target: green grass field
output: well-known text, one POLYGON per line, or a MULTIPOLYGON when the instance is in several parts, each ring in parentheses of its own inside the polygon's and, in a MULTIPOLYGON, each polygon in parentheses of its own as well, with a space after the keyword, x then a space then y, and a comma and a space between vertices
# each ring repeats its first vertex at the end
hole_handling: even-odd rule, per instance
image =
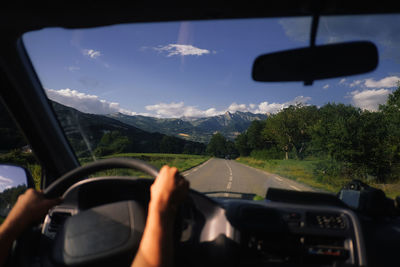
MULTIPOLYGON (((342 187, 344 185, 352 179, 343 177, 334 177, 326 175, 322 176, 316 176, 315 171, 315 166, 322 161, 318 160, 261 160, 248 157, 242 157, 237 159, 237 161, 250 166, 264 170, 268 172, 277 174, 286 178, 288 178, 321 190, 337 193, 342 187)), ((400 195, 400 183, 392 184, 378 184, 370 183, 371 186, 382 189, 386 194, 389 197, 393 198, 400 195)))
MULTIPOLYGON (((168 165, 177 167, 180 172, 187 170, 196 166, 204 162, 210 158, 209 156, 198 155, 176 154, 147 153, 123 153, 102 157, 101 159, 111 158, 115 157, 119 157, 139 159, 147 162, 155 167, 160 168, 164 165, 168 165)), ((94 174, 93 176, 114 176, 127 175, 144 178, 150 177, 142 172, 124 169, 113 169, 111 170, 105 171, 94 174)), ((83 165, 90 162, 89 159, 81 159, 81 162, 83 165)))

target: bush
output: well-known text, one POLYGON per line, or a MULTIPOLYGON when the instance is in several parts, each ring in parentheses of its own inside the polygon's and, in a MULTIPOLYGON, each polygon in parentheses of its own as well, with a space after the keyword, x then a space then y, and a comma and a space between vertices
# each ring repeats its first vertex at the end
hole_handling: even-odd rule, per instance
POLYGON ((250 155, 253 158, 262 160, 275 159, 282 159, 285 157, 285 153, 283 151, 272 148, 273 149, 253 150, 250 155))
POLYGON ((343 175, 343 164, 339 162, 332 160, 323 160, 325 161, 320 161, 315 164, 315 169, 314 167, 313 173, 317 180, 321 181, 327 176, 331 176, 338 177, 343 175))

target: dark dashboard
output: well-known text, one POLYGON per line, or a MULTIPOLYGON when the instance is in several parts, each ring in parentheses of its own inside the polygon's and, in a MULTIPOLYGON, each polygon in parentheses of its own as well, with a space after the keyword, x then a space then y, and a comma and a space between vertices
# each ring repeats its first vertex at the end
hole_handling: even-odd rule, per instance
MULTIPOLYGON (((399 218, 372 219, 356 213, 343 205, 326 205, 328 199, 315 200, 314 204, 306 204, 307 194, 299 193, 305 197, 295 202, 288 196, 282 201, 270 200, 254 201, 231 198, 209 198, 198 192, 192 191, 179 212, 176 227, 176 261, 178 266, 333 266, 393 266, 396 256, 395 249, 399 244, 399 218)), ((50 254, 66 224, 75 216, 102 207, 109 207, 113 211, 122 203, 138 202, 143 207, 143 214, 146 214, 146 208, 150 195, 150 180, 119 178, 94 178, 83 181, 70 188, 64 195, 65 199, 63 204, 53 209, 47 217, 42 229, 42 246, 48 247, 49 254, 41 266, 53 266, 61 263, 50 254)), ((88 250, 88 255, 94 251, 88 250)), ((104 234, 100 231, 97 235, 104 234)))
MULTIPOLYGON (((178 266, 338 266, 375 266, 374 252, 366 253, 380 242, 385 243, 386 238, 379 240, 376 236, 371 240, 373 223, 369 220, 368 232, 363 231, 364 219, 348 208, 318 203, 311 205, 302 204, 302 200, 295 203, 287 203, 268 200, 262 201, 255 201, 227 198, 212 199, 192 190, 179 212, 176 227, 176 261, 178 266)), ((64 203, 51 211, 45 221, 42 232, 46 239, 45 246, 52 247, 60 234, 64 225, 71 217, 101 205, 106 206, 124 202, 137 201, 145 207, 149 199, 149 181, 124 178, 93 178, 80 183, 66 192, 64 203)), ((43 266, 51 266, 56 261, 49 255, 43 266)))

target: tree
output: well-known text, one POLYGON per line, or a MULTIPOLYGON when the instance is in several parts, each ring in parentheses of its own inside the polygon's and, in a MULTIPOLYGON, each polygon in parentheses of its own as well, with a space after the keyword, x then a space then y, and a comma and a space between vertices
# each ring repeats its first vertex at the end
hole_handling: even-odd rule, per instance
POLYGON ((160 144, 160 152, 163 153, 181 153, 181 150, 185 149, 179 143, 177 138, 169 136, 164 136, 161 141, 160 144))
POLYGON ((359 133, 359 126, 361 110, 349 105, 329 103, 319 109, 319 117, 316 123, 311 127, 311 144, 313 152, 321 156, 326 155, 330 156, 333 159, 340 161, 352 162, 357 153, 358 141, 357 137, 359 133))
POLYGON ((285 159, 289 159, 289 152, 294 151, 296 158, 300 159, 304 158, 306 147, 311 140, 310 129, 317 119, 318 110, 317 107, 313 106, 292 105, 278 113, 271 116, 267 119, 262 134, 265 142, 276 144, 279 148, 285 152, 285 159))
POLYGON ((132 144, 130 140, 127 136, 123 136, 119 131, 110 131, 112 132, 105 133, 101 139, 97 147, 94 152, 97 156, 101 156, 120 153, 122 152, 126 152, 131 148, 132 144))
POLYGON ((226 149, 226 145, 227 141, 225 137, 220 133, 217 133, 212 136, 208 145, 207 144, 206 152, 211 155, 217 157, 225 157, 227 151, 226 149))
POLYGON ((386 153, 391 171, 391 178, 399 179, 400 148, 400 83, 398 83, 398 88, 389 95, 386 104, 379 106, 379 111, 383 113, 387 129, 386 146, 386 153))
POLYGON ((252 150, 257 149, 261 149, 265 147, 265 145, 264 140, 262 135, 262 131, 265 126, 265 122, 264 121, 254 120, 249 127, 246 132, 247 138, 247 143, 248 147, 252 150))
POLYGON ((235 147, 240 155, 241 156, 247 156, 250 154, 251 150, 250 146, 248 144, 247 139, 248 141, 247 134, 246 132, 237 136, 235 140, 235 147))
POLYGON ((358 164, 358 166, 363 166, 366 174, 370 174, 376 177, 379 181, 384 182, 389 176, 391 172, 391 163, 392 157, 390 152, 391 145, 388 139, 388 125, 385 119, 385 115, 380 112, 374 112, 364 111, 360 117, 360 126, 359 135, 357 136, 359 143, 359 148, 358 158, 354 158, 354 163, 358 164))

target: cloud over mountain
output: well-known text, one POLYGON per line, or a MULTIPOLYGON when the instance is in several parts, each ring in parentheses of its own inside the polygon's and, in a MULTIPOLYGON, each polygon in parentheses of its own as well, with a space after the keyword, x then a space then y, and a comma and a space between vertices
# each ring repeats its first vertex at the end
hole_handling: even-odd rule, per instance
POLYGON ((103 114, 122 113, 128 115, 140 115, 151 116, 161 118, 199 117, 209 117, 223 114, 227 111, 233 113, 237 111, 264 114, 274 113, 278 112, 284 108, 293 105, 301 104, 306 105, 311 98, 310 97, 298 96, 291 100, 283 103, 271 103, 266 101, 256 104, 252 103, 248 104, 238 103, 234 102, 224 109, 219 110, 213 107, 202 109, 196 106, 186 105, 183 101, 179 102, 163 103, 165 102, 145 106, 145 109, 149 112, 143 113, 135 112, 121 107, 119 103, 105 100, 96 95, 87 94, 69 88, 57 90, 51 89, 46 89, 47 96, 52 100, 67 106, 72 107, 86 113, 99 114, 103 114))
POLYGON ((121 108, 119 104, 115 102, 111 102, 101 99, 95 95, 91 95, 83 93, 67 88, 65 89, 56 90, 52 89, 46 89, 47 96, 52 100, 67 106, 75 108, 82 112, 96 114, 107 114, 119 112, 129 115, 135 115, 136 113, 126 109, 121 108))

